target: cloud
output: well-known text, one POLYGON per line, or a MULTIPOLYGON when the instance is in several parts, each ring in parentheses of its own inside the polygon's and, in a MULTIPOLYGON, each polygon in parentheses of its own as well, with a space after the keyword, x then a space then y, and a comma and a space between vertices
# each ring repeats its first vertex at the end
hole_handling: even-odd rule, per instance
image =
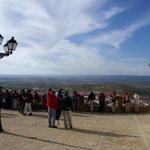
POLYGON ((115 15, 116 15, 122 12, 127 10, 127 9, 119 7, 113 7, 109 9, 110 10, 104 11, 102 13, 102 18, 108 19, 114 16, 115 15))
POLYGON ((90 43, 95 43, 100 44, 109 45, 115 48, 115 49, 119 49, 122 43, 124 42, 133 36, 136 31, 141 28, 145 26, 150 25, 149 12, 147 16, 148 17, 145 17, 129 26, 123 29, 120 29, 114 30, 104 33, 95 36, 95 35, 91 38, 89 40, 90 43))
POLYGON ((93 32, 96 30, 102 30, 110 26, 109 19, 126 10, 126 9, 117 6, 109 8, 110 9, 104 8, 110 3, 106 0, 77 0, 73 1, 69 0, 28 0, 24 1, 16 0, 1 0, 0 11, 0 16, 1 24, 0 28, 1 34, 5 37, 4 44, 9 39, 11 35, 14 35, 19 44, 13 55, 0 60, 0 73, 3 74, 118 74, 122 74, 126 72, 130 72, 134 73, 131 68, 122 69, 121 65, 114 68, 116 64, 99 53, 102 48, 90 45, 90 39, 93 43, 106 44, 111 45, 116 48, 117 48, 137 30, 146 23, 137 23, 136 25, 130 26, 130 29, 125 29, 129 31, 124 32, 124 30, 114 31, 95 36, 91 39, 88 38, 86 42, 79 44, 70 40, 70 36, 75 36, 93 32), (120 35, 120 39, 116 37, 120 35))

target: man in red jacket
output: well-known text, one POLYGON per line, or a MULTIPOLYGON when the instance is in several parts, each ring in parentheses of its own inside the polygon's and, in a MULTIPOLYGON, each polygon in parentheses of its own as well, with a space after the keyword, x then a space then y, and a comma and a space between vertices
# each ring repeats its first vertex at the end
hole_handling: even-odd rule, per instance
POLYGON ((99 103, 100 107, 99 105, 99 110, 100 112, 104 112, 105 100, 105 95, 102 91, 98 96, 99 103))
POLYGON ((129 113, 130 111, 130 98, 128 93, 127 93, 122 97, 124 97, 125 107, 125 112, 129 113))
POLYGON ((48 119, 49 127, 56 128, 57 128, 55 125, 56 110, 58 105, 58 100, 56 96, 52 90, 50 88, 47 93, 47 100, 48 114, 48 119))

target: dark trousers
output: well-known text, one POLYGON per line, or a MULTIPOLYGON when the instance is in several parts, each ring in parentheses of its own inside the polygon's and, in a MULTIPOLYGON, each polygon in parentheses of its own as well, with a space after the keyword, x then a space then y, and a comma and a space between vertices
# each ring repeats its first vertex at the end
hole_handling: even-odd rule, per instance
POLYGON ((99 112, 104 112, 104 110, 105 102, 100 102, 99 108, 99 112))
POLYGON ((24 108, 25 104, 23 102, 19 102, 18 105, 18 112, 23 114, 24 112, 24 108))

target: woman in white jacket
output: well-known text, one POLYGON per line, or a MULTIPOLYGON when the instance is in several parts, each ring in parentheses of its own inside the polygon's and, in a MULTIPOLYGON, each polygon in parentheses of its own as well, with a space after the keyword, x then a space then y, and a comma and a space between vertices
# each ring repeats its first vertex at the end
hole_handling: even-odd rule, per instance
POLYGON ((135 110, 136 113, 139 113, 139 107, 140 101, 140 97, 136 92, 134 95, 134 98, 135 110))

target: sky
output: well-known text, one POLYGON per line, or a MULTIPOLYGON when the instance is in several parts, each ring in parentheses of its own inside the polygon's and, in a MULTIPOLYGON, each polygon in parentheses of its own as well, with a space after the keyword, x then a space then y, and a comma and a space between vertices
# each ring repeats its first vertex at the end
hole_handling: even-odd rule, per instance
POLYGON ((0 60, 0 74, 32 74, 45 75, 49 74, 66 75, 126 75, 150 75, 150 67, 146 64, 150 63, 150 0, 23 0, 0 0, 0 34, 4 35, 4 40, 1 46, 1 52, 4 51, 3 46, 13 35, 19 44, 13 54, 0 60))

